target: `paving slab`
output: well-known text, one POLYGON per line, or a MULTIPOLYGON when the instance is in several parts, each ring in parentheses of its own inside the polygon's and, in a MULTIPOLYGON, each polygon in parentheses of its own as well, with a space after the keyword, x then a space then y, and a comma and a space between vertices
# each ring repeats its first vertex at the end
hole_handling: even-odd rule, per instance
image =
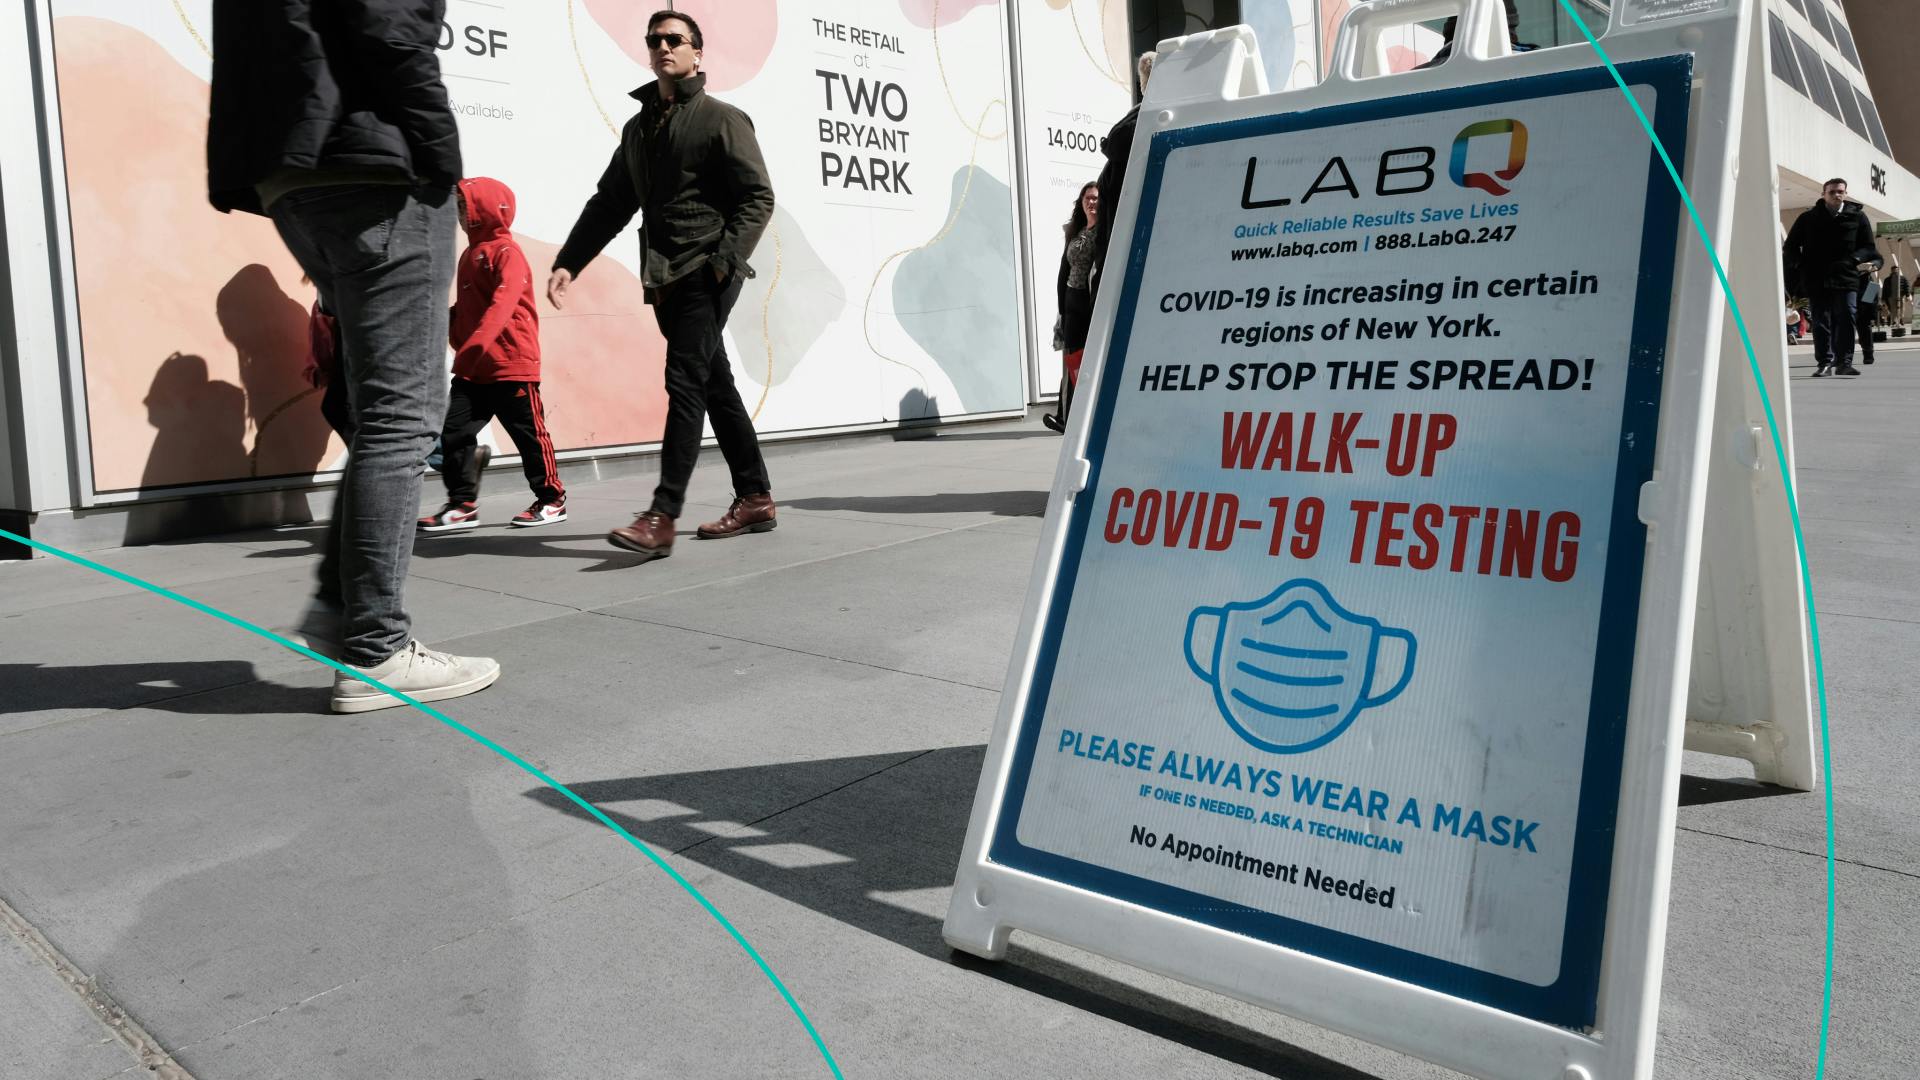
MULTIPOLYGON (((102 711, 173 699, 177 709, 197 712, 219 707, 191 696, 201 691, 247 683, 313 663, 274 642, 143 590, 0 616, 0 732, 62 721, 102 711)), ((285 560, 275 564, 246 564, 244 574, 180 587, 179 593, 270 630, 297 620, 311 598, 313 567, 306 561, 285 560)), ((439 644, 460 634, 547 617, 567 609, 493 592, 416 578, 407 592, 418 638, 439 644)), ((274 708, 303 715, 325 707, 325 699, 302 688, 278 696, 274 708)), ((119 552, 105 552, 97 561, 116 566, 119 552)))
MULTIPOLYGON (((1847 862, 1920 877, 1920 833, 1913 824, 1920 812, 1920 793, 1912 785, 1913 760, 1920 751, 1920 681, 1896 665, 1854 662, 1853 658, 1911 655, 1920 643, 1920 624, 1827 615, 1820 620, 1827 652, 1827 676, 1839 858, 1847 862)), ((1695 779, 1682 795, 1681 825, 1688 828, 1823 856, 1826 838, 1822 793, 1799 793, 1752 783, 1750 766, 1736 760, 1688 753, 1685 770, 1695 779)))
MULTIPOLYGON (((1285 1076, 1356 1080, 1369 1075, 1277 1040, 1267 1031, 1279 1018, 1141 973, 1092 971, 1118 966, 1037 941, 1004 966, 953 960, 938 941, 938 920, 960 839, 951 810, 968 799, 982 748, 961 746, 890 763, 881 758, 844 763, 870 775, 761 823, 769 836, 717 838, 677 821, 609 809, 663 850, 687 841, 699 845, 671 860, 744 928, 800 999, 848 1076, 967 1077, 1024 1074, 1040 1061, 1049 1077, 1111 1077, 1119 1061, 1153 1074, 1207 1077, 1285 1076), (796 862, 766 856, 782 846, 814 853, 796 862)), ((660 1077, 813 1076, 825 1073, 799 1026, 748 962, 713 927, 685 919, 686 902, 661 897, 639 872, 594 887, 236 1030, 184 1047, 183 1057, 204 1073, 279 1076, 277 1062, 318 1062, 317 1076, 362 1076, 368 1063, 405 1075, 585 1075, 660 1077), (430 1017, 432 1024, 396 1031, 399 1015, 430 1017), (347 1030, 366 1035, 366 1049, 338 1042, 347 1030)), ((741 776, 730 770, 613 782, 690 804, 703 818, 743 816, 741 776)), ((791 764, 755 768, 759 787, 784 787, 791 764)), ((1441 1077, 1437 1070, 1409 1063, 1405 1076, 1441 1077)))
MULTIPOLYGON (((16 618, 28 612, 105 597, 140 593, 140 587, 56 557, 45 556, 32 560, 0 560, 0 620, 16 618)), ((246 553, 236 544, 217 541, 194 541, 111 550, 113 568, 165 587, 178 588, 235 576, 235 558, 246 553)), ((101 552, 85 556, 99 562, 101 552)))
MULTIPOLYGON (((1814 1075, 1824 968, 1825 873, 1820 857, 1683 830, 1678 836, 1656 1076, 1682 1075, 1703 1080, 1803 1080, 1814 1075)), ((1920 943, 1909 930, 1920 917, 1920 892, 1912 875, 1844 865, 1840 869, 1833 1018, 1827 1076, 1896 1079, 1910 1076, 1920 1041, 1911 1021, 1920 1013, 1920 943)))
MULTIPOLYGON (((470 741, 407 709, 346 718, 276 713, 270 684, 256 683, 199 694, 202 714, 126 709, 8 738, 7 782, 0 785, 0 849, 10 853, 1 882, 23 912, 122 1000, 139 1003, 141 1019, 172 1048, 193 1047, 601 882, 634 874, 648 903, 670 903, 684 926, 704 918, 667 880, 604 828, 560 813, 543 788, 470 741), (117 778, 111 787, 88 782, 105 771, 117 778)), ((777 649, 691 635, 592 614, 458 638, 460 648, 516 656, 521 671, 544 671, 447 705, 446 712, 556 774, 645 778, 662 762, 786 761, 782 782, 709 793, 728 800, 723 814, 685 809, 693 836, 751 836, 751 821, 860 780, 889 760, 925 751, 956 712, 977 717, 965 737, 978 740, 991 720, 992 694, 777 649), (745 687, 773 686, 765 707, 735 716, 745 687), (901 747, 878 764, 846 756, 855 746, 901 747), (575 708, 553 708, 555 686, 575 708), (659 702, 636 711, 635 692, 659 702)), ((684 814, 650 794, 625 794, 617 783, 589 796, 624 814, 684 814)), ((724 956, 733 946, 716 931, 711 946, 724 956)))
POLYGON ((1912 522, 1911 506, 1903 504, 1904 492, 1913 490, 1912 484, 1903 488, 1890 485, 1885 477, 1863 478, 1839 469, 1806 468, 1802 466, 1798 479, 1803 521, 1831 521, 1889 525, 1912 522))
MULTIPOLYGON (((488 590, 583 610, 809 564, 930 535, 925 528, 781 513, 780 526, 771 532, 708 542, 683 533, 669 558, 654 560, 612 546, 606 538, 608 529, 631 519, 612 504, 574 498, 567 522, 532 530, 479 530, 425 538, 415 547, 414 576, 488 590), (587 507, 610 509, 590 514, 587 507)), ((718 518, 726 506, 687 504, 686 517, 718 518)))
POLYGON ((1920 622, 1920 534, 1907 542, 1878 540, 1872 536, 1873 525, 1822 521, 1818 529, 1823 539, 1822 551, 1808 559, 1813 566, 1816 610, 1823 614, 1847 615, 1903 622, 1920 622))
MULTIPOLYGON (((851 762, 872 775, 756 823, 762 835, 740 838, 703 836, 695 818, 626 816, 617 805, 606 809, 645 840, 678 851, 764 927, 787 927, 785 938, 833 944, 806 952, 802 965, 816 996, 808 1000, 848 1075, 960 1077, 1033 1075, 1039 1062, 1048 1076, 1172 1075, 1213 1078, 1267 1076, 1352 1080, 1375 1075, 1434 1078, 1452 1074, 1370 1047, 1355 1056, 1387 1071, 1363 1072, 1328 1055, 1354 1053, 1360 1045, 1215 995, 1023 934, 1008 961, 992 965, 950 953, 939 936, 973 789, 985 750, 979 745, 936 749, 899 760, 874 757, 851 762)), ((734 793, 781 785, 789 763, 747 769, 694 772, 612 783, 612 789, 695 808, 701 817, 741 817, 734 793)), ((607 781, 582 780, 575 786, 584 793, 610 790, 607 781)))
POLYGON ((752 640, 993 689, 1002 686, 1033 557, 1034 539, 1019 535, 968 528, 874 550, 857 559, 830 560, 804 567, 603 608, 604 614, 706 632, 736 634, 752 640))

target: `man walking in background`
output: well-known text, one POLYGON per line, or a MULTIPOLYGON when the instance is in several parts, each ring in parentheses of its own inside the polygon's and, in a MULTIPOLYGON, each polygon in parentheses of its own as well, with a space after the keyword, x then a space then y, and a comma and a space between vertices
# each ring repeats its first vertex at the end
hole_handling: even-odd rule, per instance
POLYGON ((1852 362, 1858 293, 1863 265, 1878 258, 1871 227, 1859 203, 1847 201, 1848 184, 1837 177, 1824 183, 1821 200, 1798 217, 1788 234, 1783 251, 1787 282, 1802 289, 1810 302, 1816 360, 1815 377, 1860 375, 1852 362))
POLYGON ((746 278, 755 276, 747 261, 771 218, 774 196, 749 117, 706 94, 701 71, 703 34, 693 18, 664 9, 651 15, 645 39, 657 81, 632 93, 642 110, 625 125, 618 148, 555 261, 548 287, 549 300, 561 308, 573 279, 638 212, 642 214, 642 282, 666 342, 665 375, 668 409, 661 453, 661 477, 649 508, 629 525, 610 531, 610 543, 657 559, 671 554, 676 528, 708 415, 732 475, 734 499, 725 515, 698 528, 701 538, 715 539, 774 529, 777 520, 767 472, 750 416, 735 385, 721 334, 746 278))
MULTIPOLYGON (((338 320, 344 378, 354 421, 349 456, 325 538, 316 600, 293 635, 368 677, 425 702, 470 694, 495 682, 500 667, 490 658, 457 657, 427 649, 413 638, 403 596, 413 542, 423 464, 447 405, 444 361, 456 221, 454 186, 461 176, 460 146, 435 52, 445 0, 364 0, 346 5, 317 0, 214 0, 208 160, 210 200, 216 208, 266 214, 338 320)), ((367 683, 341 672, 334 680, 332 709, 359 713, 404 703, 367 683)))

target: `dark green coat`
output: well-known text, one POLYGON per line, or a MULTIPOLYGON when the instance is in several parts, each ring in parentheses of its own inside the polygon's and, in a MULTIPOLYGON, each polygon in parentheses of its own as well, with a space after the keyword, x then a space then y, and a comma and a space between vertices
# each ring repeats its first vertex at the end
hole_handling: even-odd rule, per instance
POLYGON ((650 292, 704 266, 753 277, 748 260, 771 218, 775 199, 750 118, 740 110, 706 94, 704 74, 680 80, 672 106, 662 102, 656 82, 632 92, 642 110, 628 121, 608 166, 553 264, 576 275, 627 225, 637 211, 641 213, 642 281, 650 292))

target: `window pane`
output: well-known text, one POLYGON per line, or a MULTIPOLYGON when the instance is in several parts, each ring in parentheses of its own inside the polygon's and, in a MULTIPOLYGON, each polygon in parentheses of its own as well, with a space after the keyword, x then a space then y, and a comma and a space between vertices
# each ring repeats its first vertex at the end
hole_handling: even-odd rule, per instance
POLYGON ((1837 36, 1837 46, 1850 63, 1858 70, 1864 71, 1862 62, 1856 48, 1855 42, 1847 27, 1835 20, 1833 26, 1837 36))
POLYGON ((1824 62, 1813 47, 1797 35, 1789 33, 1790 38, 1807 84, 1809 97, 1818 105, 1836 119, 1843 119, 1824 62))
POLYGON ((1769 53, 1773 74, 1805 97, 1808 93, 1806 85, 1802 78, 1789 41, 1788 32, 1778 15, 1769 12, 1769 53))
POLYGON ((1825 65, 1834 91, 1838 98, 1844 121, 1848 127, 1864 141, 1871 141, 1869 136, 1850 82, 1839 72, 1830 65, 1825 65))
POLYGON ((1804 16, 1806 15, 1806 8, 1801 0, 1789 0, 1792 6, 1804 16))
POLYGON ((1830 43, 1837 44, 1833 30, 1826 10, 1821 0, 1807 0, 1805 8, 1809 21, 1815 30, 1830 43))
MULTIPOLYGON (((1557 0, 1512 0, 1508 5, 1509 16, 1514 18, 1516 38, 1519 42, 1542 48, 1566 45, 1586 45, 1586 39, 1557 0)), ((1596 33, 1602 32, 1607 22, 1610 4, 1607 0, 1573 0, 1573 6, 1583 21, 1596 33)))
POLYGON ((1877 108, 1871 99, 1855 90, 1858 97, 1858 103, 1869 130, 1870 139, 1877 148, 1884 153, 1892 154, 1877 108))

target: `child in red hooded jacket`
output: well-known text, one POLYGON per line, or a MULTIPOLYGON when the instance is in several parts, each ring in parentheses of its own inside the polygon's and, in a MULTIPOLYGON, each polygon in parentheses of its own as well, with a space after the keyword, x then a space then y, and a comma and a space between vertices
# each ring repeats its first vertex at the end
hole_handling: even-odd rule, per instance
POLYGON ((480 476, 486 457, 476 438, 491 420, 498 418, 520 452, 525 475, 537 499, 509 522, 512 526, 533 527, 566 521, 565 493, 544 416, 540 392, 540 355, 534 287, 529 263, 509 232, 516 203, 511 189, 495 179, 478 177, 461 180, 458 189, 462 222, 470 240, 457 265, 457 293, 449 324, 450 344, 456 350, 447 416, 443 426, 443 475, 449 501, 438 513, 419 519, 418 530, 430 533, 469 529, 480 525, 477 503, 480 476))

